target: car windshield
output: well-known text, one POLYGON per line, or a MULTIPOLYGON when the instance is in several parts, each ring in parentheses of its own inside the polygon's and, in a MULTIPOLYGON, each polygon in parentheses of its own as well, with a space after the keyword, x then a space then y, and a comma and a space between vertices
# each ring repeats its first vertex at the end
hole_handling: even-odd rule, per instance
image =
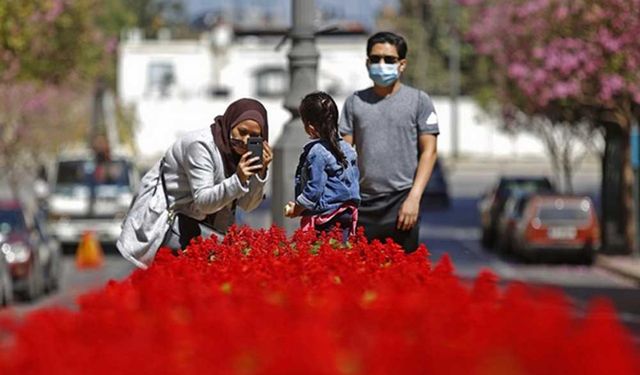
POLYGON ((541 207, 538 212, 538 217, 542 223, 548 224, 551 223, 583 223, 588 221, 590 216, 589 210, 577 205, 546 205, 541 207))
POLYGON ((528 202, 528 198, 524 197, 519 199, 518 200, 514 209, 516 218, 517 217, 522 217, 523 213, 524 213, 524 209, 526 206, 528 202))
POLYGON ((551 190, 551 186, 548 180, 544 179, 538 179, 526 180, 508 180, 501 186, 501 190, 506 194, 513 192, 531 193, 548 190, 551 190))
POLYGON ((95 186, 99 190, 118 190, 129 187, 129 177, 130 167, 126 161, 119 160, 97 163, 86 160, 75 160, 73 161, 63 161, 58 164, 56 191, 63 192, 80 187, 86 187, 95 186))
POLYGON ((13 230, 26 228, 24 217, 19 210, 2 210, 0 213, 0 233, 7 233, 13 230))

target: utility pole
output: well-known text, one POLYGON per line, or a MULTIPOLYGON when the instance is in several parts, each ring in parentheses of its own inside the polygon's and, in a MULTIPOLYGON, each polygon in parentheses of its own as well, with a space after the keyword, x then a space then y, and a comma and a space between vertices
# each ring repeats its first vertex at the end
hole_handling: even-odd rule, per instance
POLYGON ((314 0, 293 0, 292 7, 292 28, 290 32, 291 48, 288 54, 289 66, 290 87, 284 102, 284 107, 291 112, 292 118, 285 124, 282 135, 274 147, 274 154, 272 176, 272 215, 273 223, 285 229, 289 235, 300 225, 298 219, 285 218, 283 212, 284 207, 288 201, 295 199, 294 192, 294 181, 295 171, 303 144, 308 141, 308 136, 304 131, 298 110, 299 103, 305 95, 317 89, 317 70, 319 55, 315 41, 315 31, 314 22, 315 7, 314 0))
POLYGON ((451 41, 449 62, 450 80, 450 107, 451 141, 451 157, 456 160, 459 155, 459 142, 458 131, 459 127, 458 106, 458 100, 460 93, 460 53, 458 4, 456 0, 449 0, 450 32, 451 41))

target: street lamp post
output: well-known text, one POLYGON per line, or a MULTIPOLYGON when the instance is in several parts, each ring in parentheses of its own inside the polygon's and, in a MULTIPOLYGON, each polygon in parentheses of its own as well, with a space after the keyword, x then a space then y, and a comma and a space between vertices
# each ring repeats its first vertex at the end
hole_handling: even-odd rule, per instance
POLYGON ((451 105, 450 109, 451 129, 451 155, 453 159, 457 159, 459 155, 459 141, 458 130, 459 126, 458 109, 458 98, 460 94, 460 56, 459 25, 458 19, 459 15, 458 4, 454 0, 449 0, 448 8, 449 12, 451 32, 451 41, 449 65, 450 77, 450 99, 451 105))
POLYGON ((284 107, 291 112, 292 117, 285 125, 281 136, 274 147, 274 154, 272 176, 272 201, 271 208, 273 223, 285 229, 289 235, 298 227, 297 221, 283 217, 283 208, 288 201, 294 199, 294 177, 299 155, 303 144, 307 141, 308 137, 303 128, 298 111, 299 102, 308 93, 317 89, 317 68, 319 55, 315 42, 315 29, 313 20, 315 12, 314 0, 293 0, 292 7, 293 24, 290 34, 291 48, 288 54, 290 86, 284 102, 284 107))

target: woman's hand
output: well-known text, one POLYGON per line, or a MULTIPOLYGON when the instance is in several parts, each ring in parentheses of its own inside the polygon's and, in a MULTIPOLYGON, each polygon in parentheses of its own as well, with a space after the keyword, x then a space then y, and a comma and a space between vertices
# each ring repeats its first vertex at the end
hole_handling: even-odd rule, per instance
POLYGON ((254 164, 259 161, 259 157, 252 157, 251 152, 247 152, 243 154, 237 166, 236 173, 240 181, 245 186, 250 177, 258 172, 263 169, 263 164, 254 164))
POLYGON ((273 153, 271 148, 268 143, 265 141, 263 143, 263 161, 262 168, 259 173, 262 179, 266 178, 266 172, 270 163, 272 162, 273 158, 273 153))

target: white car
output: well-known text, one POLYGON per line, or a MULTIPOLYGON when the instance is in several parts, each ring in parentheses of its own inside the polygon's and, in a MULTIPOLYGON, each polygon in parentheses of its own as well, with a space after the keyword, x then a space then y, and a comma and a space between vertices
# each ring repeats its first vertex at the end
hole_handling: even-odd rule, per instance
POLYGON ((100 242, 115 243, 120 233, 121 223, 133 198, 138 178, 134 164, 129 156, 116 155, 107 161, 97 162, 90 153, 60 156, 57 161, 53 172, 54 177, 47 200, 47 208, 51 233, 63 244, 77 244, 85 232, 92 232, 100 242))

